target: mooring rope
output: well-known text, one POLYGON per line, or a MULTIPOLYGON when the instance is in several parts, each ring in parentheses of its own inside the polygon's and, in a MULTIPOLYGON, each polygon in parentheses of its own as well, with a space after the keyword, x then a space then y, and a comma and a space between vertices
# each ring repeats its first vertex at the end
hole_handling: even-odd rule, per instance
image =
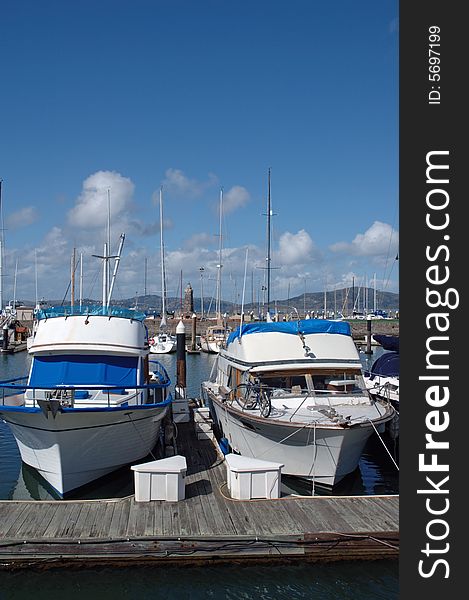
POLYGON ((384 441, 381 437, 374 424, 371 420, 372 419, 368 419, 370 423, 375 431, 379 439, 383 445, 385 449, 395 466, 398 471, 399 471, 399 467, 392 456, 387 447, 384 441))

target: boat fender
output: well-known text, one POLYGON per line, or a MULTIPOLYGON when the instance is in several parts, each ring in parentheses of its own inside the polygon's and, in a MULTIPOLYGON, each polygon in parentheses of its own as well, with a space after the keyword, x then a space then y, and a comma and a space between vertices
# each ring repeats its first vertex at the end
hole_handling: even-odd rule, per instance
POLYGON ((226 455, 230 453, 230 446, 227 438, 223 437, 222 437, 219 442, 219 446, 223 454, 226 455))

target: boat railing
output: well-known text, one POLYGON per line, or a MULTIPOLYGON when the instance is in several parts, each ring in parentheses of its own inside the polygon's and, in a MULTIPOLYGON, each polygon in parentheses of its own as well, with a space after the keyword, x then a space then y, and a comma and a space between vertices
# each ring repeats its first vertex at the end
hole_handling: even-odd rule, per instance
POLYGON ((259 410, 262 416, 269 416, 272 408, 272 400, 284 398, 287 399, 298 398, 300 401, 294 409, 290 418, 291 420, 301 408, 307 400, 316 399, 331 407, 334 399, 339 400, 340 397, 361 397, 368 392, 357 386, 352 389, 346 389, 350 382, 346 381, 342 389, 324 389, 309 389, 296 385, 289 388, 264 385, 262 382, 251 382, 241 383, 230 391, 229 398, 231 403, 236 402, 242 410, 259 410))
POLYGON ((74 306, 58 306, 42 308, 36 312, 36 320, 46 320, 50 318, 76 316, 82 316, 86 317, 95 316, 118 317, 139 321, 144 321, 146 314, 135 310, 116 306, 88 305, 74 306))
MULTIPOLYGON (((134 384, 124 386, 120 384, 97 384, 41 386, 27 384, 27 377, 19 377, 0 381, 0 404, 4 406, 10 406, 14 397, 18 398, 20 394, 27 394, 31 391, 27 398, 32 401, 33 408, 39 406, 39 400, 58 400, 64 407, 74 407, 76 400, 88 400, 90 391, 97 391, 107 396, 108 408, 112 405, 111 399, 113 394, 129 394, 129 399, 141 392, 147 390, 157 403, 164 401, 164 395, 160 391, 169 387, 171 382, 164 366, 156 361, 151 361, 157 363, 158 368, 154 373, 154 377, 147 383, 138 385, 134 384)), ((14 404, 18 405, 17 399, 14 404)))

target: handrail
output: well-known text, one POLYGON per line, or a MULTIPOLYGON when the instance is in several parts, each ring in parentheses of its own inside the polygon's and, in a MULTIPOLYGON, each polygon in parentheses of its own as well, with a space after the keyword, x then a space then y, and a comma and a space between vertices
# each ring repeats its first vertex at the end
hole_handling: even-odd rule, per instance
POLYGON ((8 389, 20 389, 25 390, 29 389, 48 390, 52 389, 75 390, 96 390, 131 389, 156 389, 168 387, 172 383, 166 369, 159 361, 149 361, 150 363, 155 364, 159 367, 157 373, 159 376, 159 381, 145 384, 137 384, 123 385, 122 383, 110 384, 58 384, 45 386, 21 384, 19 385, 14 382, 27 381, 27 376, 18 377, 0 381, 0 387, 8 389))
POLYGON ((36 320, 44 320, 49 318, 79 316, 83 316, 87 317, 92 316, 122 317, 138 321, 142 321, 146 318, 146 314, 138 311, 116 306, 88 305, 77 306, 58 306, 43 308, 39 309, 35 314, 36 320))
POLYGON ((171 384, 170 380, 162 382, 157 382, 139 385, 135 384, 124 385, 120 384, 115 384, 111 385, 107 384, 92 384, 88 385, 84 384, 77 385, 71 384, 62 384, 43 386, 36 385, 32 386, 24 384, 20 385, 6 381, 4 382, 0 382, 0 387, 5 389, 38 390, 49 390, 53 389, 68 390, 101 390, 105 391, 117 389, 155 389, 166 388, 171 384))

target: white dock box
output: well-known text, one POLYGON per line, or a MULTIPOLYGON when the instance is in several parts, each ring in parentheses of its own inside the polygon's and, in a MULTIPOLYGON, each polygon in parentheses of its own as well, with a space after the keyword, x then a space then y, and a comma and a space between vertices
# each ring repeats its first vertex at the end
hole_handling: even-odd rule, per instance
POLYGON ((175 423, 188 422, 190 421, 190 411, 188 401, 187 399, 179 399, 177 400, 173 400, 172 405, 173 420, 175 423))
POLYGON ((138 502, 144 502, 154 500, 176 501, 185 499, 185 477, 187 469, 186 457, 179 455, 178 455, 142 464, 131 466, 131 468, 134 472, 135 492, 135 500, 138 502))
POLYGON ((225 456, 227 468, 227 477, 228 489, 232 498, 239 499, 243 499, 266 498, 271 499, 280 497, 281 470, 284 465, 283 464, 261 460, 230 453, 225 456))

